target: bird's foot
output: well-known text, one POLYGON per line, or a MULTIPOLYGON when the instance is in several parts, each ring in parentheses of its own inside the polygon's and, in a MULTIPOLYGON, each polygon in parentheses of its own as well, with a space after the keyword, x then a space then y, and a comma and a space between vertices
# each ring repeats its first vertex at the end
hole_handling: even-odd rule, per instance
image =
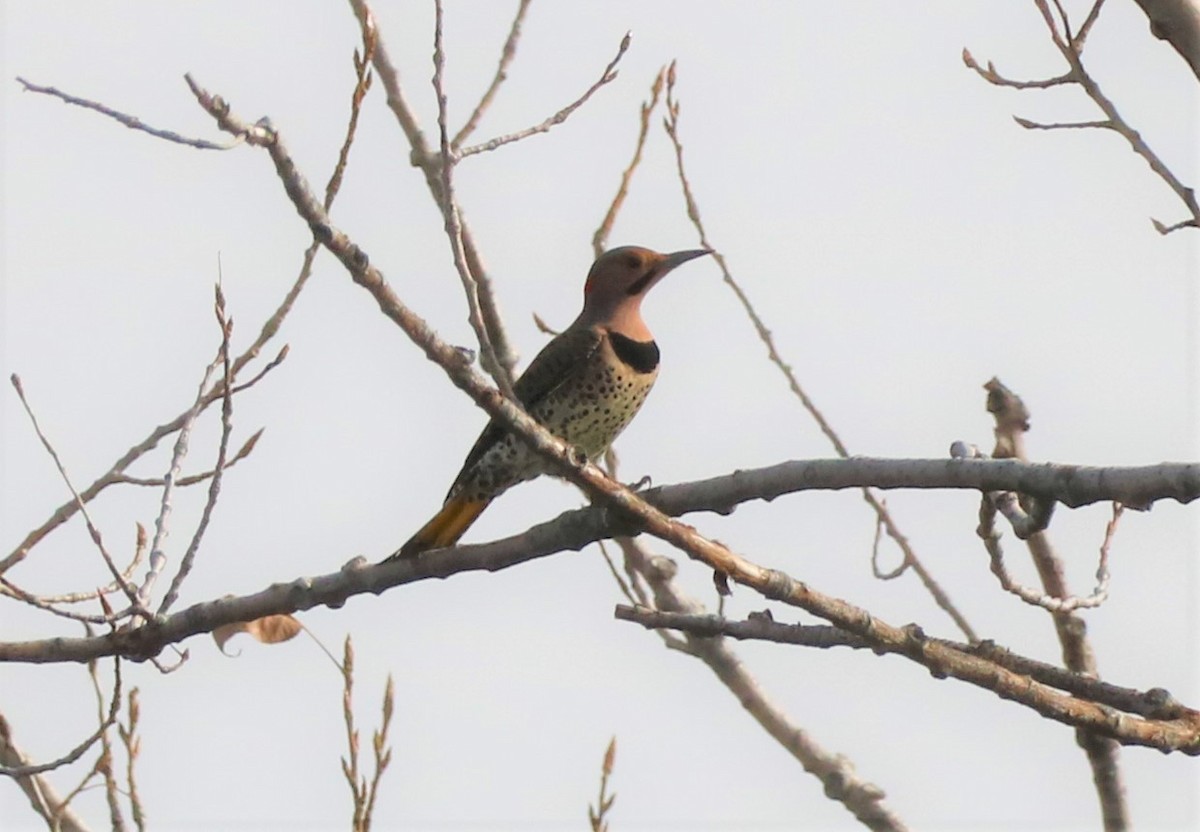
POLYGON ((652 479, 650 475, 644 475, 635 482, 627 484, 626 486, 630 491, 639 492, 644 490, 652 486, 652 479))

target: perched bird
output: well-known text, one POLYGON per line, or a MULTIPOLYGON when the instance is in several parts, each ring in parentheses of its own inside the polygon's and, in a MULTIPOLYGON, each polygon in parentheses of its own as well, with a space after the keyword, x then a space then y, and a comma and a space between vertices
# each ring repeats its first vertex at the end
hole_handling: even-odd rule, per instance
MULTIPOLYGON (((592 265, 585 284, 583 309, 574 322, 539 352, 514 385, 514 394, 531 416, 565 441, 582 449, 591 461, 601 456, 635 415, 657 378, 660 352, 640 313, 641 302, 650 288, 679 265, 711 252, 705 249, 662 254, 641 247, 629 246, 608 250, 592 265)), ((547 471, 542 459, 509 431, 494 421, 488 424, 469 453, 440 511, 387 561, 414 556, 422 552, 454 544, 494 498, 517 483, 529 480, 547 471)))

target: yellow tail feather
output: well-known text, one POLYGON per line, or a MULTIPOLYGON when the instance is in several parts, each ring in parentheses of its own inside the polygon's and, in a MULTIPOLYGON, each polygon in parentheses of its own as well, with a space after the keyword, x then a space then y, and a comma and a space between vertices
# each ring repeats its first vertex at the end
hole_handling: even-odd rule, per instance
POLYGON ((489 504, 491 500, 471 500, 457 495, 448 500, 439 512, 394 554, 383 562, 388 562, 413 557, 425 551, 446 547, 455 544, 489 504))

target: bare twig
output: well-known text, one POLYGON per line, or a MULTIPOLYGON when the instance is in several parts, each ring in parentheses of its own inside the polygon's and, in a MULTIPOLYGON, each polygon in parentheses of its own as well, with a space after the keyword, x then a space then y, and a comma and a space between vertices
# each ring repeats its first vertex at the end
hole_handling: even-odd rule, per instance
POLYGON ((191 432, 197 419, 204 409, 205 394, 212 376, 217 366, 222 364, 228 346, 227 334, 223 332, 221 344, 213 361, 207 365, 201 379, 193 405, 178 432, 171 459, 164 480, 159 511, 155 519, 155 529, 150 548, 148 569, 138 590, 138 605, 149 607, 152 590, 166 565, 165 543, 170 530, 169 522, 173 507, 174 481, 188 452, 191 432))
POLYGON ((651 87, 650 98, 641 104, 639 130, 633 155, 629 164, 623 171, 618 189, 603 219, 593 235, 592 242, 594 256, 598 259, 607 247, 607 241, 618 214, 625 201, 632 178, 640 163, 649 129, 651 116, 659 102, 666 74, 666 67, 660 69, 651 87))
MULTIPOLYGON (((127 616, 127 614, 110 613, 98 614, 82 614, 60 609, 50 600, 32 594, 0 576, 0 587, 6 596, 19 601, 56 616, 84 623, 107 625, 112 624, 127 616)), ((100 590, 90 593, 94 599, 103 594, 100 590)))
POLYGON ((609 825, 606 817, 615 800, 616 794, 608 794, 608 781, 614 767, 616 748, 616 740, 615 735, 608 745, 603 759, 598 799, 595 807, 589 804, 588 809, 588 818, 592 832, 609 832, 609 825))
MULTIPOLYGON (((907 569, 909 564, 906 560, 902 559, 899 565, 887 573, 880 569, 879 564, 880 551, 885 525, 882 516, 877 515, 872 548, 871 561, 872 573, 874 577, 880 580, 892 580, 902 575, 907 569)), ((880 504, 886 508, 886 500, 880 499, 880 504)))
MULTIPOLYGON (((124 832, 126 825, 120 802, 120 789, 113 768, 113 750, 107 729, 100 734, 101 752, 95 764, 94 771, 103 777, 105 798, 109 809, 109 819, 113 832, 124 832)), ((102 726, 105 726, 104 711, 104 693, 100 684, 98 673, 98 661, 91 661, 87 665, 97 703, 98 715, 102 726)), ((121 697, 118 689, 113 696, 113 705, 119 706, 121 697)))
POLYGON ((361 56, 356 49, 353 58, 356 80, 351 97, 351 111, 346 131, 336 164, 327 184, 324 205, 328 211, 340 188, 348 161, 350 150, 353 144, 363 101, 371 85, 372 77, 369 67, 374 52, 376 39, 376 29, 372 18, 366 17, 360 23, 363 42, 363 52, 361 56))
MULTIPOLYGON (((31 774, 14 776, 15 783, 25 794, 35 813, 47 823, 48 828, 64 832, 88 832, 88 828, 81 818, 70 808, 68 799, 63 798, 44 775, 31 774)), ((4 769, 15 770, 28 768, 31 764, 27 755, 16 743, 9 722, 0 713, 0 772, 4 769)))
MULTIPOLYGON (((164 615, 177 599, 180 588, 190 572, 219 497, 223 474, 227 467, 228 442, 233 429, 232 422, 233 395, 232 390, 232 367, 230 357, 230 342, 234 322, 226 314, 224 296, 219 282, 215 288, 214 310, 222 339, 218 356, 222 367, 222 379, 221 386, 225 393, 222 400, 221 425, 221 434, 218 446, 218 453, 206 500, 197 526, 180 562, 179 567, 157 610, 158 615, 164 615)), ((185 436, 182 429, 179 437, 185 436)))
MULTIPOLYGON (((1073 34, 1067 14, 1059 0, 1054 0, 1054 12, 1045 0, 1034 0, 1055 46, 1068 64, 1068 71, 1062 75, 1041 81, 1015 81, 1001 76, 990 61, 984 69, 965 48, 962 54, 964 64, 993 85, 1018 88, 1041 88, 1066 84, 1078 84, 1104 115, 1103 119, 1078 122, 1044 123, 1013 116, 1023 128, 1045 130, 1089 128, 1107 129, 1119 133, 1129 144, 1133 151, 1144 159, 1157 176, 1165 182, 1184 204, 1190 217, 1168 226, 1153 218, 1152 223, 1160 234, 1167 234, 1185 227, 1200 227, 1200 207, 1193 189, 1183 184, 1132 127, 1121 116, 1112 101, 1105 96, 1099 85, 1082 64, 1082 52, 1088 34, 1097 20, 1104 0, 1094 2, 1077 35, 1073 34)), ((1191 32, 1192 43, 1200 42, 1200 13, 1192 9, 1187 12, 1192 22, 1182 28, 1191 32)), ((1188 58, 1194 70, 1200 67, 1200 53, 1188 58)), ((1145 8, 1155 0, 1139 0, 1145 8)))
POLYGON ((136 764, 140 752, 141 738, 137 732, 140 715, 140 704, 139 689, 135 687, 129 693, 127 703, 128 722, 124 725, 118 722, 117 727, 126 755, 126 777, 128 797, 133 820, 139 832, 145 832, 146 828, 145 816, 135 774, 136 764))
POLYGON ((395 688, 393 677, 389 672, 385 687, 381 709, 381 727, 372 734, 374 769, 368 795, 364 829, 369 828, 379 792, 380 783, 384 772, 390 763, 392 756, 392 749, 387 743, 391 722, 394 712, 395 688))
POLYGON ((113 119, 131 129, 149 134, 157 138, 199 149, 228 150, 241 144, 241 140, 238 136, 226 143, 216 143, 206 140, 186 137, 173 131, 158 129, 148 126, 135 116, 122 113, 97 102, 71 95, 52 87, 34 84, 20 77, 15 78, 22 86, 25 91, 48 95, 55 97, 69 104, 93 110, 113 119))
POLYGON ((518 8, 502 51, 496 71, 491 82, 469 117, 451 141, 452 150, 457 153, 462 144, 476 129, 480 120, 493 101, 500 87, 507 78, 507 70, 516 56, 517 46, 521 33, 521 27, 531 0, 519 0, 518 8))
POLYGON ((639 603, 639 599, 635 597, 629 583, 626 580, 619 572, 603 540, 597 542, 601 554, 605 561, 613 578, 621 592, 631 604, 635 604, 639 603))
MULTIPOLYGON (((999 533, 995 528, 996 502, 990 495, 985 495, 981 501, 980 518, 977 534, 983 541, 990 558, 990 568, 1004 590, 1016 596, 1026 603, 1054 613, 1068 613, 1078 609, 1099 607, 1107 598, 1110 578, 1107 567, 1108 549, 1115 526, 1115 522, 1122 510, 1120 503, 1114 503, 1114 520, 1109 523, 1110 528, 1101 547, 1100 564, 1096 572, 1097 584, 1092 593, 1082 598, 1074 595, 1058 596, 1049 594, 1046 589, 1040 590, 1025 586, 1012 578, 1006 567, 999 533)), ((1008 496, 1012 492, 1002 492, 1008 496)))
POLYGON ((1073 129, 1117 129, 1115 123, 1110 120, 1099 120, 1076 122, 1059 122, 1049 123, 1037 122, 1018 116, 1013 116, 1014 121, 1024 128, 1038 130, 1073 129))
POLYGON ((1072 72, 1046 79, 1026 80, 1026 81, 1011 79, 1000 74, 993 63, 988 61, 986 67, 980 65, 968 49, 964 47, 961 56, 964 64, 977 73, 985 80, 994 85, 1019 89, 1043 89, 1075 82, 1075 78, 1072 72))
MULTIPOLYGON (((106 717, 102 712, 99 726, 96 731, 68 752, 49 762, 38 764, 26 764, 15 766, 0 766, 0 775, 18 778, 41 774, 74 763, 98 741, 105 737, 107 731, 117 720, 121 702, 121 658, 114 658, 114 679, 111 703, 106 717)), ((69 799, 63 802, 64 806, 69 803, 69 799)), ((93 665, 95 660, 90 660, 89 665, 93 665)))
MULTIPOLYGON (((780 356, 772 335, 739 283, 733 277, 724 256, 709 239, 684 166, 683 147, 679 135, 680 106, 674 95, 676 68, 673 61, 667 72, 667 114, 664 120, 664 127, 674 146, 678 173, 688 215, 697 231, 702 245, 711 250, 725 282, 735 294, 768 352, 768 358, 783 374, 791 390, 841 457, 848 458, 850 454, 840 437, 802 387, 791 367, 780 356)), ((905 535, 900 530, 884 503, 869 486, 862 489, 863 498, 875 513, 878 522, 904 554, 900 569, 912 568, 940 608, 946 612, 969 640, 976 640, 976 634, 964 616, 920 560, 905 535)))
POLYGON ((348 755, 341 758, 342 771, 351 790, 353 803, 352 826, 353 832, 361 832, 366 803, 365 786, 359 774, 359 733, 355 726, 353 710, 354 654, 351 637, 347 636, 344 645, 344 656, 342 664, 343 684, 343 718, 346 728, 348 755))
MULTIPOLYGON (((1069 592, 1063 567, 1045 531, 1038 531, 1027 536, 1026 541, 1044 591, 1040 605, 1050 610, 1066 667, 1070 670, 1098 676, 1098 668, 1094 652, 1087 638, 1085 622, 1071 611, 1076 607, 1098 605, 1107 595, 1107 552, 1121 511, 1114 507, 1114 519, 1109 524, 1101 551, 1101 566, 1097 573, 1098 587, 1092 598, 1075 601, 1069 592)), ((1087 755, 1102 812, 1106 832, 1120 832, 1128 828, 1129 820, 1119 760, 1119 746, 1115 739, 1100 732, 1077 725, 1076 739, 1087 755)), ((996 443, 993 455, 998 458, 1014 458, 1026 462, 1025 436, 1030 427, 1030 412, 1022 399, 994 377, 984 385, 987 395, 987 409, 994 416, 996 443)), ((994 557, 999 549, 988 548, 993 557, 993 571, 1007 584, 1002 561, 994 557)), ((1019 500, 1032 516, 1038 512, 1038 501, 1022 495, 1019 500)), ((1059 6, 1059 11, 1067 30, 1065 14, 1059 6)), ((1025 600, 1036 593, 1018 594, 1025 600)))
MULTIPOLYGON (((226 471, 248 456, 255 448, 265 429, 259 428, 223 466, 221 470, 226 471)), ((148 487, 163 487, 167 481, 162 477, 151 478, 137 477, 122 474, 115 477, 114 484, 121 484, 148 487)), ((208 481, 216 474, 216 468, 196 474, 178 477, 174 481, 175 487, 186 487, 208 481)), ((237 386, 231 391, 235 394, 239 392, 237 386)))
POLYGON ((491 374, 502 392, 511 399, 516 400, 512 388, 513 378, 499 360, 491 339, 491 331, 483 317, 479 284, 466 259, 459 209, 454 194, 452 173, 456 160, 453 154, 448 134, 447 97, 444 87, 445 56, 443 34, 443 6, 441 0, 435 0, 434 63, 433 85, 438 105, 438 123, 440 143, 440 170, 441 182, 439 207, 443 215, 445 231, 450 243, 453 260, 463 286, 468 306, 468 320, 479 342, 482 366, 491 374))
POLYGON ((382 706, 381 727, 373 733, 372 740, 374 770, 370 781, 359 769, 360 736, 355 724, 353 711, 354 655, 351 637, 345 639, 343 661, 341 665, 343 680, 343 716, 347 734, 348 754, 341 759, 342 771, 351 790, 353 803, 352 832, 369 832, 382 775, 391 761, 391 748, 386 744, 394 709, 394 683, 390 673, 386 684, 382 706))
MULTIPOLYGON (((372 64, 386 92, 388 105, 395 116, 410 146, 412 163, 423 173, 428 190, 439 208, 443 204, 441 175, 442 157, 440 153, 431 151, 415 115, 408 103, 395 65, 391 60, 382 36, 376 31, 372 64)), ((466 263, 478 289, 480 309, 500 369, 483 367, 495 379, 501 375, 512 378, 518 361, 518 357, 508 338, 489 276, 465 219, 460 214, 457 218, 461 231, 461 243, 466 263)), ((373 13, 367 0, 348 0, 361 26, 373 25, 373 13)))
POLYGON ((494 150, 504 145, 524 139, 534 135, 547 132, 555 126, 562 123, 591 98, 594 93, 617 77, 616 67, 630 46, 632 34, 627 32, 622 40, 616 55, 609 63, 599 79, 593 84, 578 98, 539 124, 514 133, 496 137, 483 143, 463 148, 456 155, 459 160, 473 155, 494 150))
MULTIPOLYGON (((33 596, 38 601, 49 605, 62 603, 71 604, 95 600, 101 596, 112 594, 121 588, 115 581, 91 591, 59 594, 60 595, 43 595, 33 596)), ((144 559, 147 550, 148 536, 145 528, 140 522, 135 524, 136 531, 134 556, 122 573, 123 580, 129 581, 144 559)), ((19 592, 23 592, 6 579, 0 576, 0 586, 10 587, 19 592)), ((104 623, 110 623, 106 616, 104 623)), ((102 623, 96 621, 90 623, 102 623)))
POLYGON ((43 432, 26 398, 20 378, 15 372, 10 379, 38 437, 49 454, 84 518, 89 534, 118 585, 128 598, 134 610, 141 614, 145 612, 132 585, 125 580, 103 542, 102 537, 87 511, 83 500, 71 481, 55 449, 43 432))

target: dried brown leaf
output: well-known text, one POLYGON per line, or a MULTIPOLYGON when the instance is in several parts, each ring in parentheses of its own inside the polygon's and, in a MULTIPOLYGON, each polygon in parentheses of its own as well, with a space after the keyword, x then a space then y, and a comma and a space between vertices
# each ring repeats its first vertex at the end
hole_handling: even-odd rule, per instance
POLYGON ((247 622, 241 622, 220 626, 211 633, 219 648, 223 651, 227 641, 238 633, 247 633, 263 644, 274 644, 287 641, 295 637, 301 630, 302 626, 299 620, 290 615, 279 614, 267 616, 247 622))

